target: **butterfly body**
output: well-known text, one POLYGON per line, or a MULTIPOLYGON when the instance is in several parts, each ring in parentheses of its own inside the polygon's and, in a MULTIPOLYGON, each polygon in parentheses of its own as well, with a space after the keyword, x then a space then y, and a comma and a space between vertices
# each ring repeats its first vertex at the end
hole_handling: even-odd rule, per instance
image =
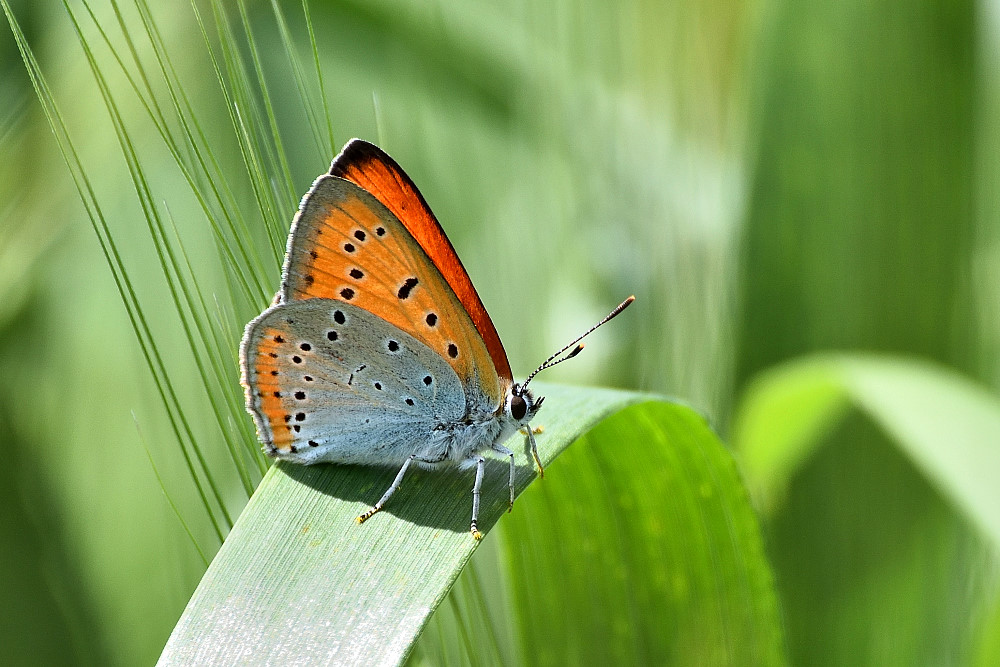
MULTIPOLYGON (((271 306, 247 325, 240 349, 241 383, 264 450, 269 456, 302 464, 329 463, 400 466, 393 483, 369 511, 358 517, 360 523, 377 512, 397 489, 409 465, 476 467, 471 530, 475 538, 486 452, 493 451, 510 459, 510 504, 514 504, 514 454, 502 444, 520 428, 526 432, 526 447, 542 472, 530 424, 543 402, 526 388, 535 373, 579 353, 581 344, 559 360, 555 359, 580 339, 550 358, 521 384, 514 383, 504 347, 458 256, 421 194, 399 165, 374 145, 354 138, 303 198, 289 233, 280 291, 271 306)), ((596 327, 632 303, 629 298, 596 327)))

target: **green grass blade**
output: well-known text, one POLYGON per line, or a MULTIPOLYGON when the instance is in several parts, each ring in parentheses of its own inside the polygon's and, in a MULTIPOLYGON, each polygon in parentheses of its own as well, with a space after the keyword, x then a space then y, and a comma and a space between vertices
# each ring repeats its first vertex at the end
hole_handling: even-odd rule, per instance
MULTIPOLYGON (((274 109, 273 98, 269 90, 254 32, 252 28, 245 0, 237 0, 236 5, 244 30, 243 34, 256 77, 255 86, 260 92, 260 101, 271 132, 270 140, 273 145, 272 152, 274 163, 267 172, 271 174, 281 174, 284 178, 283 186, 285 199, 290 203, 298 201, 291 170, 282 139, 274 109)), ((288 210, 290 206, 284 206, 281 210, 288 210)), ((280 187, 275 183, 276 190, 280 187)))
MULTIPOLYGON (((98 239, 105 258, 109 266, 146 362, 152 374, 186 463, 220 541, 225 536, 209 502, 201 480, 192 462, 189 449, 193 446, 193 436, 178 404, 170 377, 155 344, 147 321, 93 188, 35 57, 6 0, 0 0, 0 6, 14 34, 19 50, 44 114, 98 239)), ((103 81, 94 67, 93 57, 81 35, 81 42, 99 84, 103 81)), ((67 14, 73 22, 74 30, 80 35, 75 18, 67 8, 67 14)), ((100 90, 106 102, 111 102, 104 87, 100 90)), ((123 149, 130 144, 126 141, 121 144, 123 149)))
MULTIPOLYGON (((293 662, 391 664, 404 660, 431 614, 441 603, 478 544, 468 535, 471 471, 419 471, 410 476, 385 510, 360 528, 352 523, 390 484, 394 470, 345 466, 304 467, 279 463, 265 477, 194 594, 162 654, 160 664, 289 663, 293 662)), ((777 607, 755 520, 731 459, 702 418, 689 409, 635 393, 547 386, 538 390, 549 398, 539 420, 546 428, 537 441, 543 462, 547 462, 609 415, 641 402, 609 427, 599 426, 584 451, 601 450, 600 467, 618 462, 646 481, 648 493, 637 504, 634 520, 624 521, 620 505, 605 508, 619 536, 632 530, 646 542, 652 555, 622 554, 625 544, 608 546, 606 553, 628 570, 670 554, 653 572, 672 576, 651 579, 646 590, 635 590, 634 620, 642 621, 643 610, 665 598, 667 611, 640 628, 668 638, 646 638, 659 646, 674 645, 678 630, 698 624, 697 647, 721 655, 734 645, 768 663, 781 663, 781 643, 777 607), (635 455, 646 450, 657 453, 664 470, 635 455), (755 576, 743 577, 748 562, 755 576), (631 458, 615 456, 616 451, 631 452, 631 458)), ((619 504, 626 487, 578 488, 576 479, 550 480, 568 467, 557 465, 536 488, 553 487, 596 513, 609 495, 619 504)), ((483 525, 488 532, 506 510, 506 463, 497 460, 490 463, 483 485, 483 525)), ((506 522, 539 521, 539 509, 548 514, 544 496, 532 496, 531 502, 519 502, 506 522)), ((518 491, 523 491, 532 475, 521 456, 518 491)), ((577 517, 562 530, 587 535, 586 522, 577 517)), ((578 595, 595 584, 587 579, 573 582, 578 595)), ((633 655, 667 655, 644 647, 633 655)), ((559 541, 567 536, 553 529, 546 539, 559 541)), ((524 574, 512 559, 511 573, 524 574)), ((586 477, 600 486, 600 474, 586 477)))
MULTIPOLYGON (((64 8, 85 55, 113 125, 147 224, 147 228, 154 243, 157 256, 171 296, 190 347, 197 354, 198 344, 192 334, 192 321, 187 314, 191 309, 190 288, 183 279, 174 250, 166 240, 166 233, 155 203, 147 177, 119 107, 76 17, 68 3, 64 2, 64 8)), ((207 463, 184 411, 177 408, 176 413, 189 441, 203 477, 227 526, 232 525, 232 520, 212 471, 207 463)), ((197 474, 192 469, 192 477, 197 482, 197 474)), ((218 528, 218 522, 213 516, 213 520, 218 528)), ((168 390, 173 391, 167 383, 168 390)))
POLYGON ((887 357, 852 355, 810 357, 766 373, 752 385, 738 413, 734 436, 751 483, 772 498, 780 496, 781 490, 798 467, 819 444, 845 406, 852 404, 870 416, 938 489, 998 547, 1000 543, 1000 487, 995 483, 1000 469, 1000 398, 950 369, 926 362, 887 357), (790 416, 798 426, 791 428, 785 426, 790 416))
MULTIPOLYGON (((296 39, 289 27, 286 19, 277 0, 271 0, 271 8, 286 56, 289 68, 293 75, 298 96, 309 126, 312 131, 318 155, 322 159, 330 159, 332 155, 336 155, 337 151, 330 153, 330 148, 325 145, 322 123, 311 98, 311 87, 306 77, 296 49, 296 39)), ((305 19, 309 22, 309 16, 306 10, 305 19)), ((330 121, 327 115, 326 122, 329 126, 330 121)), ((306 26, 311 29, 311 25, 306 26)))
POLYGON ((302 0, 302 7, 312 52, 313 62, 317 80, 317 90, 322 104, 323 112, 322 116, 325 120, 329 154, 335 156, 339 150, 335 140, 332 124, 332 117, 327 97, 323 76, 323 71, 313 23, 309 7, 308 0, 302 0))
POLYGON ((205 135, 172 63, 162 38, 145 2, 136 2, 148 43, 155 51, 159 73, 174 111, 174 117, 183 133, 179 140, 171 131, 158 102, 150 80, 136 52, 135 40, 116 3, 112 3, 119 23, 121 36, 127 41, 137 77, 132 75, 95 16, 90 15, 94 26, 100 33, 137 97, 142 103, 203 210, 229 266, 247 268, 233 272, 240 283, 245 297, 252 300, 268 292, 259 279, 264 273, 259 255, 254 247, 245 241, 251 235, 209 141, 205 135), (143 88, 138 87, 137 78, 143 82, 143 88), (221 218, 224 228, 215 219, 221 218))

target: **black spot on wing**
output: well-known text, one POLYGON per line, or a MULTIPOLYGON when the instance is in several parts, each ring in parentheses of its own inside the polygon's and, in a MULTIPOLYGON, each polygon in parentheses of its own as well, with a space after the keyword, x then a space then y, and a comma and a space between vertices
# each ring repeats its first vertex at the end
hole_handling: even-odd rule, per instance
POLYGON ((405 280, 398 290, 397 297, 402 300, 409 298, 413 289, 420 283, 416 277, 410 277, 405 280))

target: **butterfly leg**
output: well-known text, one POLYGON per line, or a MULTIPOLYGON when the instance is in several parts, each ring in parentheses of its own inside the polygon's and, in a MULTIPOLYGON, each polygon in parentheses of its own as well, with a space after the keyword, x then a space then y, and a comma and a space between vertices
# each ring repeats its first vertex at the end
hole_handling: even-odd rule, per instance
POLYGON ((355 519, 359 525, 379 511, 398 488, 405 473, 409 466, 416 457, 413 455, 406 459, 390 486, 372 508, 355 519))
POLYGON ((505 455, 509 457, 510 467, 509 483, 510 497, 510 502, 508 512, 511 512, 514 502, 514 492, 515 470, 514 453, 507 448, 500 445, 493 445, 492 450, 505 455))
POLYGON ((534 461, 537 466, 540 478, 544 478, 544 469, 538 455, 536 443, 534 436, 534 431, 529 424, 523 431, 526 435, 526 450, 530 450, 530 453, 534 461))
POLYGON ((439 463, 444 460, 444 456, 437 459, 427 459, 414 454, 407 458, 403 465, 397 474, 393 482, 376 504, 369 510, 362 515, 358 516, 356 520, 359 525, 379 511, 398 488, 406 471, 411 463, 416 460, 421 462, 430 464, 439 463))
POLYGON ((473 491, 473 505, 471 526, 470 530, 472 535, 476 540, 480 540, 482 536, 478 529, 477 524, 480 506, 481 486, 484 474, 485 458, 478 455, 475 459, 477 468, 473 491))

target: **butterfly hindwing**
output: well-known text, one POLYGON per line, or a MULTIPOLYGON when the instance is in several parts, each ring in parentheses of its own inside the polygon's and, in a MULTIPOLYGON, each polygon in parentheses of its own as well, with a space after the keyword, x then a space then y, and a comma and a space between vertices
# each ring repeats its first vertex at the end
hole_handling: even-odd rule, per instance
POLYGON ((284 272, 281 296, 284 303, 315 298, 336 299, 368 311, 419 340, 453 368, 470 400, 481 405, 500 406, 504 390, 486 345, 463 305, 439 270, 399 219, 371 194, 355 184, 331 175, 319 177, 303 201, 291 231, 284 272))
POLYGON ((354 305, 331 299, 312 299, 275 305, 249 324, 240 355, 248 406, 255 419, 260 438, 271 454, 306 462, 376 463, 400 462, 412 453, 433 456, 427 449, 435 425, 460 419, 465 410, 464 396, 458 376, 443 358, 418 340, 376 316, 354 305))

